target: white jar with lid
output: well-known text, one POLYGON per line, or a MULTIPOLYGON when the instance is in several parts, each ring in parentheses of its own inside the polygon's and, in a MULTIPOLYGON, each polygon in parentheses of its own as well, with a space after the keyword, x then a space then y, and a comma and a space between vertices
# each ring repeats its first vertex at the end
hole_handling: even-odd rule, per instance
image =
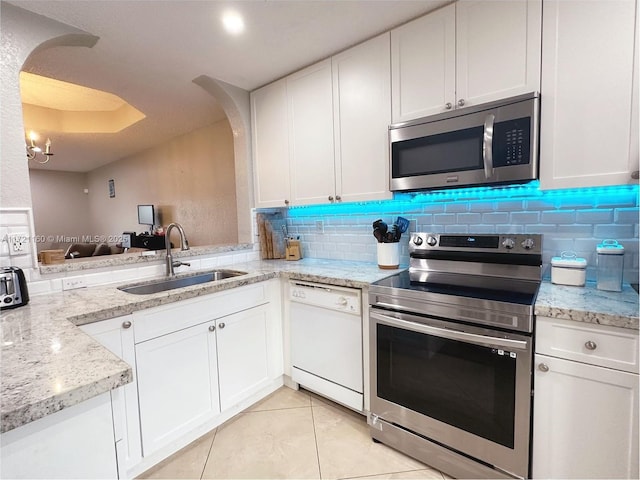
POLYGON ((551 262, 551 280, 553 284, 576 286, 584 286, 586 281, 586 273, 587 261, 583 258, 577 257, 575 252, 561 252, 561 257, 552 257, 551 262))
POLYGON ((615 240, 604 240, 597 247, 597 289, 601 290, 618 292, 622 290, 623 269, 624 259, 624 247, 615 240))

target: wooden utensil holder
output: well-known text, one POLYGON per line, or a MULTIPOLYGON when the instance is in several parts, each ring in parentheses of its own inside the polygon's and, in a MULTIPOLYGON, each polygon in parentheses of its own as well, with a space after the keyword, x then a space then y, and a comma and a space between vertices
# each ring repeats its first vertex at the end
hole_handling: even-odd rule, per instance
POLYGON ((289 240, 286 249, 286 260, 291 261, 300 260, 302 257, 302 252, 301 245, 299 240, 289 240))

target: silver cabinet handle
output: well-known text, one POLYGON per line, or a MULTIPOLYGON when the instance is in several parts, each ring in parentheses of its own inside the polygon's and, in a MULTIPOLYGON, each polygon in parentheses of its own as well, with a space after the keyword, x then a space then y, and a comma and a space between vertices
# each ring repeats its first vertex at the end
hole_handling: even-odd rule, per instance
POLYGON ((464 106, 465 104, 465 103, 464 99, 460 99, 458 102, 458 106, 464 106))
POLYGON ((588 341, 585 343, 585 347, 589 350, 592 350, 590 351, 596 350, 597 346, 598 345, 594 342, 592 341, 588 341))
POLYGON ((543 372, 547 372, 549 371, 549 367, 545 363, 541 363, 540 365, 539 363, 538 369, 543 372))
POLYGON ((445 105, 445 109, 449 110, 452 109, 453 106, 451 102, 447 102, 445 105))
POLYGON ((126 321, 122 323, 122 328, 127 329, 131 327, 132 325, 133 324, 129 321, 126 321))
POLYGON ((220 329, 224 329, 226 325, 224 322, 222 322, 218 324, 218 326, 220 329))
POLYGON ((493 114, 488 114, 485 119, 484 125, 483 144, 482 150, 485 175, 486 179, 490 179, 494 175, 493 160, 493 138, 495 115, 493 114))
POLYGON ((216 327, 214 326, 216 325, 212 325, 208 327, 208 329, 210 332, 214 332, 216 327))

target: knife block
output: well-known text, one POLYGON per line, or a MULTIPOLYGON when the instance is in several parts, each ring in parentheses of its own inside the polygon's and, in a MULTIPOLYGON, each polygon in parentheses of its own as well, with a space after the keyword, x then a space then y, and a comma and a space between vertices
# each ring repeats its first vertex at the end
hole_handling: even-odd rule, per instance
POLYGON ((286 260, 291 261, 299 260, 302 258, 302 254, 301 245, 299 240, 289 240, 286 249, 286 260))

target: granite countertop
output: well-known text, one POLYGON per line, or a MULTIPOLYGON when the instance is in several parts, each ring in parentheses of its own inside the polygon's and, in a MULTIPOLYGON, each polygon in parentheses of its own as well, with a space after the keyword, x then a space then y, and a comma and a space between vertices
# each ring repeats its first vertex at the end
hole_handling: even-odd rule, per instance
MULTIPOLYGON (((28 305, 2 313, 0 325, 2 336, 0 375, 2 386, 0 394, 1 414, 1 432, 5 432, 133 381, 131 367, 80 330, 77 326, 128 314, 136 311, 279 277, 357 288, 363 288, 401 270, 381 270, 373 263, 316 259, 304 259, 300 261, 269 260, 239 263, 220 268, 247 271, 248 275, 146 295, 133 295, 118 290, 116 285, 87 288, 33 297, 28 305)), ((638 295, 628 285, 622 293, 602 292, 589 285, 585 288, 557 286, 543 281, 534 310, 537 315, 638 329, 638 295)))
POLYGON ((595 283, 589 282, 583 287, 556 285, 546 281, 541 284, 535 306, 535 315, 553 318, 557 318, 595 324, 639 330, 639 295, 629 284, 624 285, 622 292, 609 292, 598 290, 595 283))
POLYGON ((281 276, 294 279, 327 283, 347 287, 362 288, 400 270, 381 270, 373 263, 312 259, 304 259, 296 262, 280 260, 257 261, 231 265, 226 268, 245 271, 249 274, 216 282, 146 295, 133 295, 118 290, 116 285, 77 289, 49 295, 34 296, 28 305, 13 310, 3 311, 0 320, 2 338, 0 371, 1 387, 0 397, 1 415, 1 432, 5 432, 133 381, 132 368, 78 328, 81 325, 124 315, 137 311, 270 279, 281 276))

